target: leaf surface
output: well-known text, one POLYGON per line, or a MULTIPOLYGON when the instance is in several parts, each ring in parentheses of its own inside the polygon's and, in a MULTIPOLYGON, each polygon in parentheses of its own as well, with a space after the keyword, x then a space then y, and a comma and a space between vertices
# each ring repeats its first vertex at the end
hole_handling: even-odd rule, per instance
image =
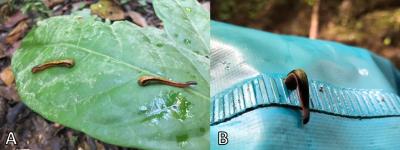
POLYGON ((209 22, 210 18, 209 14, 203 7, 197 7, 201 5, 197 1, 191 0, 155 0, 154 3, 155 10, 158 14, 159 17, 163 22, 166 32, 170 38, 175 40, 178 46, 179 45, 192 50, 196 53, 205 56, 209 54, 210 44, 210 32, 204 32, 206 31, 210 31, 210 26, 209 22))
POLYGON ((193 0, 153 0, 155 10, 159 17, 163 22, 166 33, 170 39, 174 42, 175 46, 180 48, 184 54, 188 57, 193 58, 192 60, 199 61, 203 63, 195 63, 197 69, 200 70, 201 75, 209 81, 209 62, 210 38, 210 19, 209 12, 204 9, 197 1, 193 0), (189 49, 190 53, 185 52, 189 49))

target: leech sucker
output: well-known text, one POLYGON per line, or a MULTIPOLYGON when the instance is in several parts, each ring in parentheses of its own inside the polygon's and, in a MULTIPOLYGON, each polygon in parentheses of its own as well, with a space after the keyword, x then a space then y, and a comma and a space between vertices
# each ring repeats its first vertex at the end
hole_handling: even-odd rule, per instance
POLYGON ((301 69, 295 69, 288 74, 286 80, 285 78, 285 83, 286 87, 290 90, 295 90, 297 87, 297 93, 300 99, 302 111, 303 111, 302 115, 302 119, 303 123, 304 124, 308 123, 310 117, 309 102, 309 89, 307 76, 305 72, 301 69))
POLYGON ((65 67, 70 68, 74 66, 74 60, 70 59, 67 59, 63 60, 58 60, 46 62, 46 63, 35 66, 32 68, 31 72, 34 73, 40 72, 46 69, 53 67, 65 67))
POLYGON ((184 88, 188 87, 192 85, 197 85, 197 82, 193 81, 183 82, 184 83, 179 82, 176 82, 168 80, 163 78, 150 76, 143 76, 139 78, 138 83, 141 86, 145 86, 149 84, 154 84, 158 83, 159 84, 163 84, 180 88, 184 88))

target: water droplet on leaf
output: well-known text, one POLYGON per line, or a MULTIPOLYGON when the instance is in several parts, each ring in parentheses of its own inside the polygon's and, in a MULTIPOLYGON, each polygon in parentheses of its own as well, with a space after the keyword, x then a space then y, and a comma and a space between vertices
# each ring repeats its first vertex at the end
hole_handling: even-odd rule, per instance
POLYGON ((154 100, 154 101, 147 105, 147 107, 140 107, 140 112, 145 112, 146 116, 143 120, 143 122, 163 119, 167 119, 172 117, 180 120, 184 120, 190 117, 189 112, 189 106, 192 104, 181 94, 183 93, 171 91, 166 93, 161 96, 157 96, 154 100), (146 111, 141 111, 144 110, 146 111))
POLYGON ((157 43, 156 46, 159 47, 163 47, 163 44, 159 43, 157 43))
POLYGON ((142 111, 147 111, 147 107, 145 106, 140 106, 139 110, 142 111))
POLYGON ((185 11, 189 13, 192 12, 192 9, 187 7, 186 9, 185 7, 185 11))
POLYGON ((225 66, 225 70, 230 70, 230 66, 225 66))
POLYGON ((184 43, 188 45, 189 44, 191 44, 191 41, 188 39, 184 39, 184 43))

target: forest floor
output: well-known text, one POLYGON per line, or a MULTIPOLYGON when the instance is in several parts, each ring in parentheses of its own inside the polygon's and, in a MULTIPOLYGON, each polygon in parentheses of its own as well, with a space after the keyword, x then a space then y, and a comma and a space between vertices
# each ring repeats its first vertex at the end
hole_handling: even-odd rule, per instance
POLYGON ((311 29, 312 15, 318 15, 317 22, 318 26, 313 28, 318 29, 317 33, 317 39, 335 41, 351 45, 365 48, 392 61, 400 69, 400 0, 296 0, 245 0, 214 0, 211 6, 212 19, 267 31, 282 34, 296 35, 308 37, 311 29), (313 11, 316 5, 319 11, 313 11))
MULTIPOLYGON (((92 150, 96 149, 103 150, 109 150, 130 149, 107 144, 92 138, 83 133, 63 126, 45 119, 36 113, 32 111, 21 102, 15 87, 14 77, 10 67, 12 56, 15 51, 19 48, 21 41, 28 31, 39 21, 53 16, 66 15, 84 9, 90 9, 92 14, 96 14, 102 18, 106 18, 112 21, 121 20, 128 20, 142 27, 149 26, 153 26, 159 28, 163 27, 162 23, 155 14, 151 0, 122 0, 118 1, 114 0, 87 0, 83 1, 73 0, 48 0, 36 1, 11 0, 4 2, 0 0, 0 85, 0 143, 5 143, 7 139, 9 132, 13 132, 17 141, 17 145, 8 145, 0 144, 0 150, 22 149, 25 148, 35 150, 56 150, 60 149, 71 150, 79 149, 80 150, 92 150), (101 4, 102 8, 95 7, 101 4)), ((204 7, 209 8, 210 4, 208 0, 198 0, 204 7)))

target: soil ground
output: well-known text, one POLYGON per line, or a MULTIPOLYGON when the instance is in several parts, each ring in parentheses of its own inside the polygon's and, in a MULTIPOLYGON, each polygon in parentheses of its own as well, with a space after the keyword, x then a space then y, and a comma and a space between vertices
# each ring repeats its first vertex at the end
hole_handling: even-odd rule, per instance
POLYGON ((318 21, 318 28, 317 38, 327 40, 336 41, 347 44, 365 48, 392 61, 400 69, 400 0, 247 0, 213 0, 211 9, 212 19, 276 33, 304 36, 309 36, 311 25, 311 20, 313 13, 313 9, 319 2, 318 21))

